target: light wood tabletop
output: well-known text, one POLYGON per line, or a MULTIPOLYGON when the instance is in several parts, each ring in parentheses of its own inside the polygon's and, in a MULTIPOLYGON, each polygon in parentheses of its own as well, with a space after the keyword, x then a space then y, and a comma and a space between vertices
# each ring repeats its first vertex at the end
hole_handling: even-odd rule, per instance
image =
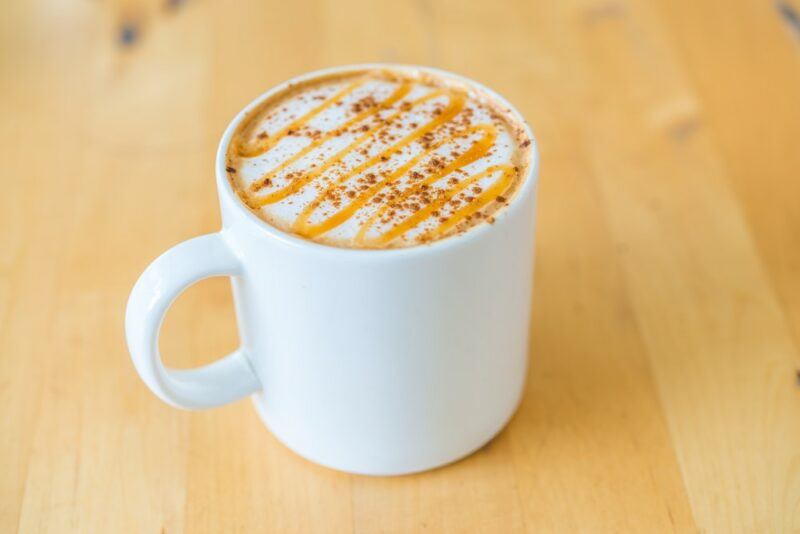
MULTIPOLYGON (((224 2, 211 0, 68 2, 40 0, 0 4, 0 152, 4 164, 0 202, 0 532, 49 533, 302 532, 800 532, 800 2, 788 1, 594 0, 354 2, 341 0, 224 2), (423 474, 392 478, 354 477, 311 464, 286 449, 263 427, 248 401, 204 412, 177 411, 158 401, 137 377, 124 346, 123 317, 128 290, 149 261, 178 241, 217 229, 220 224, 212 169, 217 141, 229 120, 258 93, 294 75, 326 66, 372 61, 426 64, 465 74, 494 88, 518 106, 533 126, 542 150, 529 378, 522 405, 506 430, 479 452, 453 465, 423 474)), ((208 363, 238 345, 228 280, 203 281, 181 297, 168 315, 160 344, 168 364, 179 368, 208 363)))

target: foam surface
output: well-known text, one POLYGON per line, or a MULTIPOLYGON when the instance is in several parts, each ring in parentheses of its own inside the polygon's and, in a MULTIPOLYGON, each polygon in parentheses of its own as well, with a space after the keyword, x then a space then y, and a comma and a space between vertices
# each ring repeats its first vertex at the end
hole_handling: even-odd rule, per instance
POLYGON ((436 77, 388 71, 368 71, 335 78, 325 78, 290 88, 263 103, 240 124, 227 153, 228 173, 241 199, 263 219, 280 229, 329 245, 362 248, 377 248, 409 246, 447 237, 492 219, 492 214, 510 200, 526 172, 529 142, 521 125, 485 95, 436 77))

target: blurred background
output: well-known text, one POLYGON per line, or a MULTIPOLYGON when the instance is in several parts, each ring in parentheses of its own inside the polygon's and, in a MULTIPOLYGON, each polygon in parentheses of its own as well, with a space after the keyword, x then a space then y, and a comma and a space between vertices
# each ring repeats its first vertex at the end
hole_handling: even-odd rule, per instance
MULTIPOLYGON (((800 531, 800 114, 800 4, 795 0, 585 0, 407 1, 38 0, 0 3, 0 154, 5 165, 0 198, 0 532, 46 532, 795 532, 800 531), (430 65, 467 75, 499 91, 525 114, 539 139, 541 165, 530 377, 523 404, 509 427, 485 449, 452 466, 422 475, 390 479, 355 477, 312 465, 286 450, 263 428, 248 402, 200 413, 178 412, 157 401, 137 378, 124 345, 123 316, 128 291, 149 261, 178 241, 219 228, 213 169, 216 144, 229 120, 256 95, 291 76, 331 65, 377 61, 430 65)), ((160 344, 167 364, 183 368, 210 362, 238 345, 227 279, 200 283, 180 298, 167 318, 160 344)))

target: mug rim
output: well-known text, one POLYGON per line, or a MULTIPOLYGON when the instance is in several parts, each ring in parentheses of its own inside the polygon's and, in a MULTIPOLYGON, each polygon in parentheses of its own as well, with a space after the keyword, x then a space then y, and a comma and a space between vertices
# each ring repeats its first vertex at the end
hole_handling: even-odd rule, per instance
POLYGON ((458 247, 484 235, 495 227, 502 224, 521 208, 523 198, 534 193, 538 181, 539 159, 538 143, 528 122, 513 105, 497 92, 470 78, 438 68, 418 65, 379 62, 375 63, 351 64, 330 67, 307 72, 284 81, 270 88, 251 101, 235 115, 226 128, 219 142, 216 158, 216 175, 218 191, 234 204, 239 212, 267 235, 294 247, 299 247, 335 254, 381 256, 386 257, 411 256, 458 247), (244 118, 265 100, 293 85, 326 76, 373 69, 386 69, 404 71, 422 71, 470 86, 488 95, 510 112, 522 126, 527 137, 531 142, 529 146, 529 162, 525 180, 507 206, 493 214, 495 220, 493 224, 482 223, 460 233, 426 243, 394 248, 360 248, 342 247, 318 242, 289 233, 269 224, 246 207, 234 190, 227 175, 226 164, 227 150, 234 133, 244 118))

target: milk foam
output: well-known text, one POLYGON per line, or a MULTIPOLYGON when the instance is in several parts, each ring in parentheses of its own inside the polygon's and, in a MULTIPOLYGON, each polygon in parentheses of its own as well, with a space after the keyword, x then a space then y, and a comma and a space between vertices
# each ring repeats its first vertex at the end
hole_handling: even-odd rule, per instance
POLYGON ((507 203, 525 173, 528 160, 523 128, 484 96, 431 78, 402 76, 395 72, 371 71, 338 78, 325 79, 296 88, 264 103, 241 124, 228 151, 228 169, 232 182, 243 199, 261 218, 281 229, 330 245, 362 248, 408 246, 443 238, 491 219, 493 213, 507 203))

